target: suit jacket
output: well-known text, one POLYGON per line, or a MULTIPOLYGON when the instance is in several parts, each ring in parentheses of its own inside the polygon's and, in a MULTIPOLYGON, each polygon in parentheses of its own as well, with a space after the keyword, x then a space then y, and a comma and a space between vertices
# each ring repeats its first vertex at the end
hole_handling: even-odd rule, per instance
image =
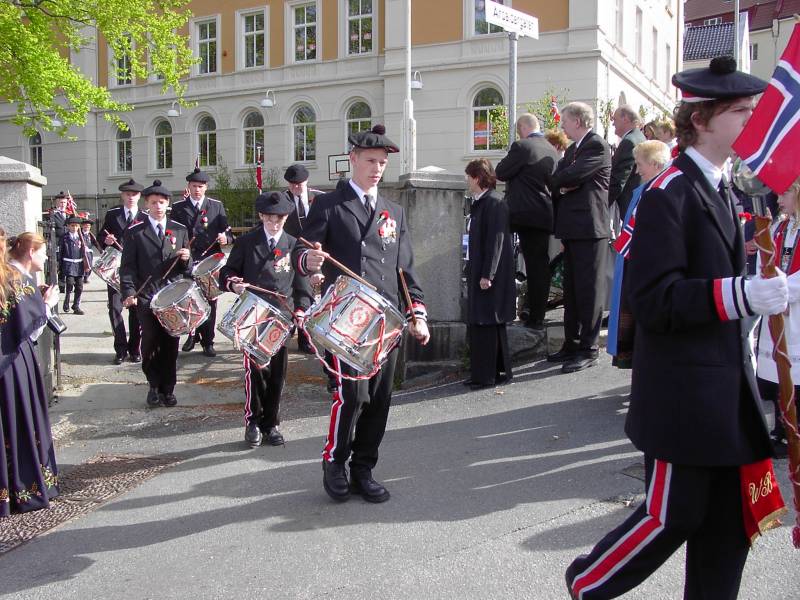
POLYGON ((624 283, 636 325, 631 396, 625 431, 636 447, 646 454, 666 461, 691 465, 741 465, 765 458, 771 453, 766 423, 758 398, 750 345, 746 335, 748 322, 723 319, 715 300, 714 280, 742 275, 745 264, 744 243, 738 218, 688 155, 682 154, 651 185, 638 204, 627 274, 624 283))
MULTIPOLYGON (((62 273, 65 276, 82 277, 85 272, 86 259, 84 255, 84 245, 82 235, 79 231, 77 240, 73 240, 68 231, 62 236, 60 248, 60 257, 62 273)), ((92 264, 89 260, 89 268, 92 264)))
MULTIPOLYGON (((400 306, 400 287, 398 269, 403 268, 413 303, 423 303, 423 292, 415 273, 411 238, 408 232, 403 208, 378 194, 373 218, 369 220, 366 210, 354 189, 349 184, 332 192, 317 196, 308 216, 303 232, 306 239, 311 242, 320 242, 323 249, 336 259, 374 285, 381 295, 400 306), (394 237, 389 236, 387 232, 393 223, 395 227, 394 237), (387 237, 382 238, 378 229, 383 230, 387 237)), ((326 284, 333 284, 337 276, 343 273, 328 260, 322 266, 326 284)), ((305 250, 298 246, 293 252, 293 264, 305 275, 304 260, 305 250)))
POLYGON ((594 132, 589 132, 582 141, 577 149, 575 142, 567 148, 563 157, 559 162, 552 180, 552 187, 554 191, 555 237, 563 240, 578 239, 597 239, 609 237, 610 225, 608 206, 608 190, 611 165, 610 149, 604 139, 594 132))
POLYGON ((625 214, 634 189, 641 184, 641 177, 636 169, 633 153, 633 147, 646 140, 639 127, 635 127, 623 137, 613 156, 610 177, 608 197, 609 206, 617 202, 620 216, 625 214))
POLYGON ((149 219, 142 210, 138 210, 136 215, 128 226, 125 218, 125 210, 123 206, 118 206, 112 208, 107 211, 101 228, 99 232, 99 241, 104 250, 109 245, 105 244, 106 232, 112 234, 116 239, 120 247, 123 243, 126 229, 149 219))
POLYGON ((189 238, 192 239, 191 250, 193 260, 199 261, 208 256, 221 251, 221 247, 215 240, 219 233, 225 233, 228 244, 233 241, 224 206, 220 201, 205 196, 199 210, 195 209, 193 202, 189 198, 175 202, 172 207, 170 218, 180 223, 188 230, 189 238))
MULTIPOLYGON (((290 213, 284 226, 284 231, 296 238, 301 237, 305 223, 308 217, 308 212, 303 219, 299 215, 294 197, 290 190, 286 190, 286 195, 295 206, 295 209, 290 213)), ((308 196, 309 212, 316 196, 322 193, 318 190, 309 189, 307 193, 308 196)))
MULTIPOLYGON (((274 251, 270 251, 267 236, 262 226, 251 230, 236 239, 226 263, 220 271, 220 288, 230 291, 229 283, 230 277, 240 277, 247 283, 287 296, 292 302, 291 308, 306 311, 313 301, 313 294, 308 277, 302 275, 292 266, 291 255, 297 244, 296 239, 284 231, 279 240, 274 251)), ((276 306, 280 306, 279 300, 273 296, 252 290, 251 291, 276 306)))
POLYGON ((53 209, 50 213, 50 219, 54 226, 54 230, 55 240, 57 240, 57 245, 60 245, 61 241, 66 230, 66 214, 60 212, 53 209))
POLYGON ((533 135, 512 143, 508 153, 496 166, 496 174, 498 179, 507 183, 505 197, 510 215, 510 224, 513 231, 519 228, 533 228, 553 232, 553 210, 551 190, 551 179, 560 158, 550 143, 541 135, 533 135))
POLYGON ((150 277, 150 280, 138 296, 139 302, 147 305, 158 290, 170 282, 188 275, 191 269, 191 261, 178 261, 165 281, 163 278, 164 274, 173 262, 178 249, 189 247, 189 237, 186 228, 178 222, 168 219, 166 225, 166 230, 172 234, 165 235, 164 240, 160 241, 148 219, 127 229, 125 233, 120 269, 121 298, 133 296, 138 288, 150 277), (174 250, 171 241, 171 237, 175 238, 174 250))

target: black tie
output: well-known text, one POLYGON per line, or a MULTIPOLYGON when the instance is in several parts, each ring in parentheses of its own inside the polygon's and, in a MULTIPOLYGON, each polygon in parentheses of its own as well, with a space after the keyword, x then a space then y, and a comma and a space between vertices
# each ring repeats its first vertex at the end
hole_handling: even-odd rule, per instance
POLYGON ((364 194, 364 204, 367 214, 369 220, 373 219, 374 209, 373 198, 368 194, 364 194))
POLYGON ((127 228, 130 224, 132 220, 132 214, 130 211, 126 211, 126 226, 127 228))
POLYGON ((302 198, 298 196, 297 198, 297 202, 298 212, 299 218, 305 218, 306 216, 306 212, 304 204, 302 201, 302 198))
POLYGON ((270 252, 274 252, 275 248, 275 242, 274 238, 269 238, 269 242, 268 240, 270 252))
POLYGON ((160 223, 158 223, 157 226, 157 232, 159 240, 163 241, 164 239, 164 233, 162 227, 160 223))

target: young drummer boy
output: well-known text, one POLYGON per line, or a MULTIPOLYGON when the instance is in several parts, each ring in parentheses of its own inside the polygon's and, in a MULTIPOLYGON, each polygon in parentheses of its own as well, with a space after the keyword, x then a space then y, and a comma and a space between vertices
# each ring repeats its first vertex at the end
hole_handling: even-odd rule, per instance
MULTIPOLYGON (((220 283, 222 288, 241 295, 246 283, 283 295, 291 302, 295 313, 304 313, 311 304, 312 294, 308 279, 293 269, 291 263, 291 254, 297 242, 295 238, 283 231, 288 216, 295 207, 284 193, 272 192, 258 196, 255 203, 262 225, 236 239, 226 264, 220 272, 220 283)), ((284 444, 284 438, 277 428, 279 421, 279 406, 288 364, 288 351, 285 344, 271 359, 268 365, 261 370, 246 353, 243 358, 247 381, 245 388, 245 442, 255 449, 263 442, 272 445, 284 444)), ((252 290, 256 294, 275 306, 281 307, 281 300, 274 295, 252 290)))
POLYGON ((66 290, 63 306, 63 312, 69 312, 70 306, 70 298, 74 291, 71 308, 76 315, 84 315, 80 305, 85 273, 87 269, 85 250, 80 229, 82 219, 77 216, 72 216, 67 219, 67 230, 62 237, 60 251, 61 271, 65 278, 66 290))

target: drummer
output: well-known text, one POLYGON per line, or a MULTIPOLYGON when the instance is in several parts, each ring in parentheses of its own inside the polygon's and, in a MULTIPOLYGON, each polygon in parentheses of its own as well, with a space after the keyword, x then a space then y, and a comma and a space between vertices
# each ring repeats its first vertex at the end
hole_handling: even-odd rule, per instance
MULTIPOLYGON (((99 233, 99 237, 104 249, 111 247, 122 248, 125 230, 147 218, 139 209, 138 204, 144 186, 130 179, 119 186, 121 205, 108 210, 99 233)), ((122 313, 122 299, 119 291, 110 285, 107 285, 108 311, 110 322, 114 337, 115 356, 112 362, 116 365, 121 364, 127 356, 131 363, 142 362, 139 348, 141 336, 137 310, 128 310, 128 329, 126 333, 125 322, 122 313)))
POLYGON ((179 339, 169 334, 162 326, 150 308, 150 301, 157 291, 172 279, 177 279, 189 274, 191 266, 188 233, 185 227, 176 221, 167 219, 166 212, 172 194, 156 179, 152 185, 142 192, 149 215, 140 222, 130 226, 125 233, 123 240, 123 251, 120 269, 120 284, 124 307, 137 311, 141 330, 141 346, 142 368, 150 387, 145 401, 149 407, 174 406, 178 403, 174 393, 179 339), (165 279, 165 274, 174 261, 176 265, 165 279))
MULTIPOLYGON (((311 304, 312 296, 308 278, 301 275, 291 267, 291 254, 296 245, 296 239, 283 230, 289 214, 295 207, 284 193, 273 192, 259 195, 254 203, 263 227, 253 229, 235 241, 229 257, 219 276, 221 288, 241 295, 246 283, 284 295, 291 303, 295 314, 303 314, 311 304)), ((283 444, 284 439, 278 428, 280 399, 286 376, 288 361, 288 351, 285 344, 271 359, 268 365, 261 369, 248 355, 244 354, 244 365, 247 381, 245 388, 245 442, 252 448, 258 447, 262 442, 275 446, 283 444)), ((279 308, 281 303, 279 298, 253 289, 253 293, 279 308)))
MULTIPOLYGON (((232 243, 233 239, 223 204, 219 201, 205 196, 209 180, 208 174, 196 168, 186 176, 187 186, 184 192, 184 198, 173 205, 171 217, 186 227, 192 240, 190 247, 193 261, 198 262, 221 251, 221 246, 232 243)), ((197 328, 193 336, 191 333, 181 349, 185 352, 191 351, 198 340, 201 344, 204 356, 215 357, 214 342, 217 300, 209 299, 211 310, 209 318, 197 328)))
MULTIPOLYGON (((398 147, 386 137, 384 125, 375 125, 371 130, 350 135, 352 180, 333 192, 317 196, 304 226, 304 237, 317 245, 315 250, 296 248, 292 261, 304 275, 322 270, 327 284, 331 285, 342 272, 330 262, 325 262, 325 252, 373 285, 382 296, 399 303, 400 285, 398 268, 405 272, 416 318, 409 331, 423 346, 429 339, 422 291, 414 271, 412 246, 403 208, 379 194, 377 186, 388 163, 388 154, 398 152, 398 147)), ((378 461, 378 448, 385 431, 391 399, 397 353, 395 348, 377 374, 368 380, 339 379, 339 388, 334 392, 327 439, 323 451, 323 487, 330 497, 338 501, 346 501, 352 493, 361 494, 364 500, 375 503, 386 502, 391 495, 383 485, 373 479, 372 471, 378 461), (350 459, 349 482, 345 464, 350 459)), ((330 365, 334 371, 354 378, 355 370, 333 358, 330 365)))

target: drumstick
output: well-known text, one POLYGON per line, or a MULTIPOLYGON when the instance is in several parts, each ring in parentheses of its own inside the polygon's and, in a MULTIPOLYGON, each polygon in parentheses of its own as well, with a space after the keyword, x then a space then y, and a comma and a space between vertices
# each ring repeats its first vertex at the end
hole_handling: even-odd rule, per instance
POLYGON ((141 286, 137 289, 133 295, 134 298, 138 296, 143 289, 149 284, 153 276, 148 276, 147 278, 141 286))
MULTIPOLYGON (((335 259, 329 254, 323 251, 325 258, 338 268, 349 276, 375 291, 378 291, 376 287, 361 277, 341 263, 335 259)), ((310 249, 317 249, 315 245, 311 243, 302 237, 299 237, 298 240, 310 249)))
POLYGON ((415 313, 413 309, 412 302, 403 269, 402 268, 398 268, 399 275, 404 296, 407 306, 411 315, 412 324, 415 326, 417 325, 417 319, 415 313))
MULTIPOLYGON (((123 250, 123 249, 120 244, 116 241, 114 241, 113 244, 115 247, 121 251, 123 250)), ((103 229, 103 232, 106 233, 107 237, 109 235, 112 235, 106 230, 108 229, 103 229)))
MULTIPOLYGON (((201 257, 206 255, 214 246, 215 245, 219 243, 218 240, 215 239, 209 246, 201 255, 201 257)), ((222 233, 226 233, 232 229, 229 227, 222 233)))
POLYGON ((256 291, 272 295, 284 300, 286 300, 287 296, 255 285, 247 283, 241 283, 244 287, 252 289, 256 291))

